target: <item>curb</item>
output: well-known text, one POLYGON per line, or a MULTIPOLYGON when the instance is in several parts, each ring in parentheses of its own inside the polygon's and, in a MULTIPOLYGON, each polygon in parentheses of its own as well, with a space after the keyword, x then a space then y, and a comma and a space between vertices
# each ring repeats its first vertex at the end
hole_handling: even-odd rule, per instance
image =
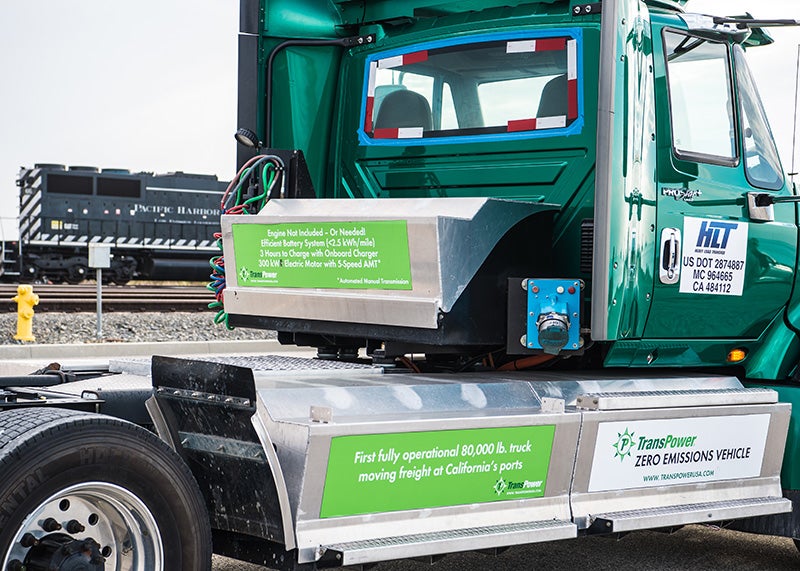
POLYGON ((310 348, 280 345, 274 338, 264 340, 212 341, 174 342, 160 342, 156 343, 138 342, 70 344, 51 345, 45 344, 17 345, 0 345, 0 360, 54 359, 61 358, 131 357, 135 356, 168 355, 210 354, 221 353, 241 353, 307 352, 310 348))

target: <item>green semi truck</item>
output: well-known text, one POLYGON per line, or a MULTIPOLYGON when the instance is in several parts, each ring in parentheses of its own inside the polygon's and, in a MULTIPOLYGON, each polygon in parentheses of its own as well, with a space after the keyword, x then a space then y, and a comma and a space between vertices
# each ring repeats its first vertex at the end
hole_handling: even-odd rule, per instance
POLYGON ((693 15, 669 0, 481 0, 241 0, 238 173, 222 200, 221 254, 212 261, 217 322, 276 331, 282 343, 316 348, 318 358, 232 357, 197 360, 154 357, 151 364, 118 363, 115 376, 63 371, 0 381, 0 559, 2 570, 208 570, 213 552, 286 570, 348 566, 581 537, 713 522, 752 532, 800 538, 800 431, 795 404, 800 397, 800 305, 796 285, 799 196, 787 183, 744 52, 771 42, 765 28, 799 23, 693 15))

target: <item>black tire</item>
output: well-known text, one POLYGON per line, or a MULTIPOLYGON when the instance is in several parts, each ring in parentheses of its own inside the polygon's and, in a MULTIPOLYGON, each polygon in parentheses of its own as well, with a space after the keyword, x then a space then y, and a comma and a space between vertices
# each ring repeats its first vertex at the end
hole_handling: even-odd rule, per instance
MULTIPOLYGON (((211 567, 211 533, 204 501, 194 478, 180 457, 153 434, 131 423, 103 415, 48 408, 29 408, 0 413, 0 562, 0 569, 14 568, 13 560, 44 556, 25 546, 24 534, 29 531, 38 541, 49 532, 33 522, 56 511, 56 519, 80 518, 81 508, 84 518, 80 522, 87 530, 70 531, 64 521, 63 529, 49 535, 58 542, 98 540, 95 552, 106 556, 105 571, 130 568, 117 565, 115 555, 123 552, 123 545, 104 545, 103 530, 112 529, 126 514, 125 506, 135 506, 127 511, 135 534, 146 543, 139 553, 161 550, 163 559, 152 570, 152 555, 130 555, 131 547, 127 544, 125 560, 144 558, 146 571, 208 571, 211 567)), ((29 570, 41 567, 27 566, 29 570)))

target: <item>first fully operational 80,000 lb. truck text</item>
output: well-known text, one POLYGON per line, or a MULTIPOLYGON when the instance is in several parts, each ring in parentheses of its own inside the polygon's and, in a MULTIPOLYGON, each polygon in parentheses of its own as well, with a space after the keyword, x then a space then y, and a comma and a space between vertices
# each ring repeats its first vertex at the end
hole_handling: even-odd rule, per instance
POLYGON ((0 405, 0 562, 4 570, 208 570, 213 551, 282 569, 315 569, 638 530, 717 521, 745 530, 800 538, 800 410, 800 299, 797 292, 798 218, 796 189, 787 185, 744 52, 771 41, 764 28, 798 23, 691 15, 674 1, 481 0, 243 0, 240 45, 239 130, 241 169, 222 200, 221 254, 212 263, 218 322, 277 331, 280 342, 317 348, 319 358, 213 358, 191 361, 155 356, 151 365, 119 364, 116 375, 74 380, 65 372, 4 380, 0 405))

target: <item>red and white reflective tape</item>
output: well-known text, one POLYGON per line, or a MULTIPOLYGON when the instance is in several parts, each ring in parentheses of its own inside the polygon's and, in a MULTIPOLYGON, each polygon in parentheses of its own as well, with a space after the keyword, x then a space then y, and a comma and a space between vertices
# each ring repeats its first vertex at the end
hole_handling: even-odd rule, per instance
POLYGON ((380 139, 398 139, 419 138, 423 138, 423 127, 407 127, 405 128, 379 128, 374 130, 373 138, 380 139))
POLYGON ((545 129, 562 128, 566 127, 567 117, 563 115, 559 116, 543 117, 536 119, 536 129, 545 129))
POLYGON ((507 122, 507 132, 514 132, 536 130, 537 120, 536 118, 532 118, 528 119, 516 120, 511 120, 507 122))
POLYGON ((395 56, 393 57, 385 58, 377 61, 377 69, 389 69, 402 66, 403 64, 403 56, 395 56))
POLYGON ((549 51, 561 51, 566 48, 567 38, 561 37, 557 38, 547 38, 536 40, 528 40, 510 41, 506 43, 506 53, 519 53, 549 51))
POLYGON ((375 101, 373 96, 367 97, 365 113, 364 127, 364 131, 368 132, 372 131, 373 123, 374 105, 375 101))
POLYGON ((428 60, 428 50, 423 50, 421 51, 415 52, 403 55, 403 65, 409 65, 426 61, 428 60))
POLYGON ((577 41, 573 39, 568 41, 566 46, 567 52, 567 72, 568 104, 568 118, 573 119, 578 117, 578 96, 577 61, 577 41))
POLYGON ((562 128, 566 126, 567 117, 563 115, 559 116, 545 117, 507 121, 507 132, 514 132, 562 128))
POLYGON ((376 73, 378 66, 378 62, 372 61, 369 65, 368 84, 367 97, 374 97, 376 88, 376 73))
POLYGON ((567 57, 567 79, 572 80, 577 79, 577 40, 571 39, 566 43, 567 57))
POLYGON ((428 51, 424 50, 382 59, 377 61, 377 69, 389 69, 405 65, 409 65, 425 61, 428 59, 428 51))
MULTIPOLYGON (((576 119, 578 115, 578 85, 577 40, 564 37, 531 40, 506 41, 506 53, 520 53, 550 51, 567 51, 567 115, 512 120, 507 122, 507 132, 513 132, 548 129, 564 128, 568 119, 576 119)), ((367 133, 372 132, 373 138, 389 139, 423 138, 423 127, 391 128, 373 129, 373 121, 377 70, 394 68, 426 61, 428 57, 428 50, 419 51, 370 62, 364 128, 367 133)))
POLYGON ((517 53, 536 52, 536 40, 521 40, 519 41, 511 41, 506 43, 506 53, 517 53))
POLYGON ((368 84, 364 126, 364 131, 368 132, 372 131, 376 84, 376 80, 377 62, 374 61, 370 63, 368 78, 368 84))
POLYGON ((570 119, 574 119, 578 117, 578 85, 577 78, 573 80, 568 80, 567 85, 568 107, 568 111, 567 115, 570 119))

